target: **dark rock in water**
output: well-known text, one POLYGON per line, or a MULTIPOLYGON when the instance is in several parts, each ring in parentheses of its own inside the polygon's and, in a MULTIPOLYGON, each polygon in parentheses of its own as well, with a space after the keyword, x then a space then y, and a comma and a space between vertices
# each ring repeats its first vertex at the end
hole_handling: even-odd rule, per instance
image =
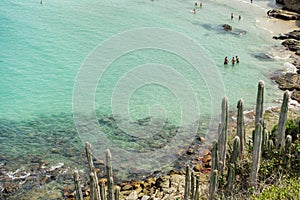
POLYGON ((288 49, 292 51, 296 51, 300 50, 300 41, 293 39, 289 39, 285 40, 283 43, 282 41, 282 45, 283 45, 288 48, 288 49))
POLYGON ((284 0, 276 0, 277 5, 278 4, 282 4, 283 5, 284 4, 284 0))
POLYGON ((228 31, 232 31, 232 26, 228 25, 229 24, 224 24, 223 26, 224 30, 228 31))
POLYGON ((281 34, 278 36, 273 36, 273 39, 277 39, 282 40, 287 39, 290 37, 286 34, 281 34))
POLYGON ((270 56, 264 53, 257 53, 259 54, 254 54, 253 56, 258 59, 261 60, 272 60, 274 59, 270 56))
POLYGON ((284 10, 276 9, 272 9, 274 10, 269 10, 267 13, 268 16, 280 19, 287 20, 296 20, 300 19, 300 14, 293 12, 284 10))

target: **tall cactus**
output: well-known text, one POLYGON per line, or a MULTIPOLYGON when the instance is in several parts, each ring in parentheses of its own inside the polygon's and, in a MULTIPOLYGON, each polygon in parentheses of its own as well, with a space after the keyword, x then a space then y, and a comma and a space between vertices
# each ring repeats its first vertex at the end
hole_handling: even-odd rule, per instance
POLYGON ((195 178, 194 171, 192 171, 191 174, 191 199, 194 199, 195 191, 195 178))
POLYGON ((200 193, 199 190, 200 180, 199 176, 196 176, 196 188, 194 198, 194 200, 199 200, 200 193))
POLYGON ((250 174, 250 186, 254 186, 256 185, 257 175, 259 168, 260 164, 261 152, 262 134, 262 126, 259 122, 258 124, 256 124, 254 136, 253 141, 253 149, 252 164, 252 168, 250 174))
POLYGON ((210 185, 209 192, 209 199, 212 200, 214 199, 216 191, 217 191, 218 174, 218 170, 214 170, 212 174, 210 185))
POLYGON ((240 151, 240 140, 239 136, 235 136, 233 146, 233 150, 231 156, 229 168, 228 172, 227 181, 227 188, 229 191, 232 190, 235 179, 235 172, 238 159, 240 151))
POLYGON ((97 175, 95 173, 91 172, 90 175, 90 186, 91 190, 90 197, 91 200, 101 200, 100 192, 100 188, 99 187, 97 175))
POLYGON ((282 102, 280 114, 278 126, 276 138, 276 147, 277 149, 282 147, 283 149, 285 142, 285 133, 287 117, 288 107, 289 95, 287 91, 286 91, 283 96, 283 102, 282 102))
POLYGON ((292 141, 292 137, 291 135, 287 135, 286 140, 285 151, 286 155, 285 164, 287 167, 287 169, 290 169, 291 165, 291 151, 292 141))
POLYGON ((237 135, 240 139, 240 151, 239 155, 242 156, 244 149, 245 140, 245 136, 244 119, 243 111, 244 109, 244 104, 242 99, 241 98, 238 102, 237 107, 238 111, 237 116, 237 135))
POLYGON ((222 101, 222 105, 221 122, 221 131, 220 133, 218 142, 219 146, 219 151, 220 161, 222 164, 220 171, 222 171, 224 167, 225 163, 226 152, 227 136, 228 118, 228 98, 225 96, 222 101))
POLYGON ((76 199, 79 200, 83 200, 82 190, 81 189, 80 184, 78 171, 74 171, 74 179, 75 185, 76 195, 76 199))
POLYGON ((264 94, 264 85, 265 85, 263 81, 261 79, 258 84, 257 98, 256 103, 256 109, 255 124, 259 123, 263 116, 263 110, 264 94))
POLYGON ((188 200, 190 199, 191 183, 190 172, 190 168, 187 164, 186 168, 185 183, 184 198, 184 200, 188 200))
POLYGON ((119 200, 120 196, 120 187, 118 186, 116 186, 115 199, 115 200, 119 200))
POLYGON ((90 171, 90 172, 94 172, 95 168, 94 170, 94 165, 92 160, 91 145, 90 143, 86 142, 85 145, 86 155, 90 171))
POLYGON ((107 177, 108 183, 107 181, 108 187, 108 198, 109 200, 113 200, 114 198, 113 180, 113 174, 112 170, 111 157, 112 159, 111 153, 109 149, 107 149, 106 152, 106 167, 107 177))
POLYGON ((211 169, 212 171, 216 169, 218 169, 218 165, 219 161, 217 160, 219 160, 218 155, 218 142, 216 141, 213 142, 212 153, 212 164, 211 169))

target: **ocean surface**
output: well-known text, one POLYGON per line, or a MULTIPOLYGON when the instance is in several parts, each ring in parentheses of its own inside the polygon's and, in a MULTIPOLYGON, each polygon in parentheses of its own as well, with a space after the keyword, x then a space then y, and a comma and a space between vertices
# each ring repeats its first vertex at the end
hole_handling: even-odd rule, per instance
MULTIPOLYGON (((269 79, 270 74, 283 68, 285 57, 280 54, 274 56, 271 52, 279 42, 272 39, 272 33, 264 27, 259 26, 260 22, 269 23, 265 12, 274 5, 273 1, 254 1, 253 5, 249 1, 227 0, 204 0, 202 8, 197 6, 195 15, 192 11, 195 1, 172 0, 103 0, 99 1, 85 0, 43 0, 41 5, 40 0, 1 0, 0 5, 0 68, 1 72, 0 89, 0 153, 8 159, 14 160, 11 165, 20 166, 21 161, 38 156, 55 163, 60 162, 68 163, 70 157, 75 157, 83 145, 77 131, 81 124, 76 119, 89 114, 105 124, 107 117, 114 115, 121 120, 135 122, 142 119, 147 122, 147 117, 155 116, 175 125, 181 125, 182 118, 189 122, 188 115, 199 115, 203 122, 210 117, 219 115, 221 106, 221 100, 224 95, 228 96, 230 109, 235 111, 237 101, 242 97, 246 109, 254 109, 258 81, 263 79, 266 85, 265 98, 266 106, 276 105, 274 101, 283 95, 269 79), (240 59, 240 64, 223 66, 225 55, 230 59, 237 54, 240 59), (222 24, 230 24, 233 28, 232 32, 223 31, 222 24), (80 113, 87 104, 87 113, 80 113), (233 20, 229 19, 231 13, 235 14, 233 20), (85 95, 92 104, 85 102, 85 95), (217 103, 220 107, 212 108, 217 103), (92 87, 87 89, 80 87, 92 87), (87 67, 92 64, 92 68, 87 67)), ((112 130, 111 135, 122 148, 129 146, 134 149, 135 145, 127 141, 122 144, 122 138, 117 138, 112 130)), ((132 133, 131 137, 146 137, 144 131, 132 133)), ((134 132, 135 127, 127 130, 134 132)))

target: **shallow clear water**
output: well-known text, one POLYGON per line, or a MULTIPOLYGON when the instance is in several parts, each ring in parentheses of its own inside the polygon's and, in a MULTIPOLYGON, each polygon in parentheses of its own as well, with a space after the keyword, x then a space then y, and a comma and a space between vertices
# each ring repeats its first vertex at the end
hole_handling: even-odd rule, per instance
MULTIPOLYGON (((257 84, 258 80, 264 80, 266 84, 266 105, 272 105, 273 100, 281 97, 281 93, 268 78, 268 74, 282 67, 282 60, 272 60, 259 57, 279 43, 272 40, 270 33, 257 25, 257 20, 264 20, 265 9, 271 1, 260 1, 252 5, 244 1, 203 1, 203 8, 197 8, 197 13, 193 14, 194 1, 162 1, 138 0, 132 1, 124 0, 114 1, 68 0, 64 1, 54 0, 44 0, 42 5, 36 0, 23 1, 19 0, 2 0, 0 4, 0 68, 1 72, 0 87, 0 124, 1 128, 0 137, 0 151, 8 156, 43 155, 60 159, 60 155, 54 155, 48 150, 58 145, 54 139, 56 134, 62 134, 58 137, 69 137, 69 144, 64 145, 60 148, 68 148, 79 145, 72 116, 72 96, 78 71, 88 56, 98 45, 127 31, 150 27, 165 29, 175 32, 193 40, 195 44, 201 46, 204 54, 199 56, 210 60, 219 73, 224 87, 224 93, 216 94, 217 98, 212 100, 206 85, 205 78, 196 73, 190 62, 175 54, 158 49, 148 48, 127 52, 113 61, 99 80, 95 94, 95 111, 99 118, 112 114, 112 99, 117 83, 132 70, 138 66, 150 63, 166 65, 182 75, 193 89, 198 105, 199 115, 209 116, 213 112, 211 107, 212 101, 220 101, 224 94, 228 96, 231 110, 235 108, 236 103, 240 98, 244 99, 246 108, 252 109, 255 103, 257 84), (233 66, 229 65, 224 67, 223 60, 225 56, 231 57, 236 55, 240 56, 240 63, 233 66), (221 26, 226 23, 233 25, 233 33, 225 32, 221 26), (234 19, 230 20, 230 12, 234 13, 234 19), (242 16, 241 22, 237 18, 238 14, 242 16)), ((179 123, 181 118, 180 99, 166 87, 155 84, 145 84, 133 92, 130 101, 126 102, 130 116, 134 120, 146 117, 156 112, 175 124, 179 123), (153 105, 158 106, 151 111, 153 105), (164 112, 160 113, 162 107, 164 112)), ((182 51, 192 54, 191 49, 186 48, 182 51)), ((208 74, 214 79, 218 74, 208 74)), ((184 89, 184 84, 178 86, 184 89)))

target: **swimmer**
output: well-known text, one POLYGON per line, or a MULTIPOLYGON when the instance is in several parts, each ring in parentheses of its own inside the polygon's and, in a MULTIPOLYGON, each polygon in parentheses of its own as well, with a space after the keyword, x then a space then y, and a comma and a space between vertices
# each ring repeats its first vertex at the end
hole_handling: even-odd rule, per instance
POLYGON ((224 65, 227 65, 229 61, 227 55, 224 60, 224 65))
POLYGON ((241 15, 239 15, 239 20, 241 20, 241 15))
POLYGON ((239 63, 239 58, 240 57, 236 56, 236 63, 239 63))
POLYGON ((232 65, 236 64, 235 63, 235 58, 233 56, 231 61, 232 65))
POLYGON ((197 2, 195 2, 195 6, 197 6, 197 2))
POLYGON ((233 18, 233 13, 231 13, 231 21, 233 18))
POLYGON ((40 2, 40 4, 43 4, 42 0, 40 2))
POLYGON ((202 9, 202 2, 200 2, 200 6, 202 9))
POLYGON ((196 9, 193 9, 194 14, 196 14, 196 9))

